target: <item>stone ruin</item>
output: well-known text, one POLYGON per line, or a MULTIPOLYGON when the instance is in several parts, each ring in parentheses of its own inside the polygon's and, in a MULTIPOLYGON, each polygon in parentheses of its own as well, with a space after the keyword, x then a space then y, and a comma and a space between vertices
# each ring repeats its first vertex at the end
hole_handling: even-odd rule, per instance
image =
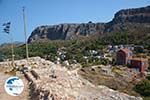
MULTIPOLYGON (((27 62, 26 60, 21 60, 15 61, 15 64, 20 72, 23 74, 25 78, 28 82, 29 90, 29 99, 32 100, 144 100, 140 97, 130 96, 124 93, 119 92, 111 89, 105 86, 96 86, 91 83, 85 79, 83 79, 79 74, 78 76, 78 71, 80 68, 69 70, 65 67, 62 66, 58 64, 54 64, 54 63, 43 59, 39 57, 32 57, 34 58, 30 58, 27 62), (24 67, 21 67, 23 66, 27 67, 27 70, 24 70, 24 67)), ((2 62, 4 63, 0 63, 0 67, 1 66, 7 65, 7 62, 2 62)), ((5 66, 6 68, 10 66, 5 66)))

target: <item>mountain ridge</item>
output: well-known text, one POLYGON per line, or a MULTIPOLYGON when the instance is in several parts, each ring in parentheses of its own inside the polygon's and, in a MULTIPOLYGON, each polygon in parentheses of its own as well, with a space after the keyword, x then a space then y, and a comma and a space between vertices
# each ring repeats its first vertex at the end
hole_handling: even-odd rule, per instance
MULTIPOLYGON (((37 27, 31 34, 29 38, 28 39, 28 43, 30 43, 43 40, 66 40, 75 39, 79 37, 77 36, 89 36, 94 34, 98 34, 102 35, 106 33, 115 32, 119 32, 127 30, 132 31, 132 30, 130 27, 127 29, 129 23, 132 27, 133 25, 135 29, 137 29, 141 27, 141 24, 143 29, 147 30, 147 26, 148 28, 150 25, 150 6, 145 6, 147 7, 136 8, 128 9, 124 9, 119 11, 115 14, 113 19, 112 20, 112 21, 105 23, 94 23, 91 21, 87 23, 69 23, 54 25, 45 25, 37 27)), ((150 32, 148 29, 148 33, 150 32)))

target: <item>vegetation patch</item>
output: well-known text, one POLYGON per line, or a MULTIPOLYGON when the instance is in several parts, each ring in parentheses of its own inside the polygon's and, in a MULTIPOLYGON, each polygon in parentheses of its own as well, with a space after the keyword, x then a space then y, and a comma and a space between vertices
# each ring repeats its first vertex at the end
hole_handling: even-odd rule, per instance
POLYGON ((150 98, 150 80, 149 80, 146 79, 142 81, 136 85, 133 89, 135 91, 144 97, 144 100, 149 100, 150 98))

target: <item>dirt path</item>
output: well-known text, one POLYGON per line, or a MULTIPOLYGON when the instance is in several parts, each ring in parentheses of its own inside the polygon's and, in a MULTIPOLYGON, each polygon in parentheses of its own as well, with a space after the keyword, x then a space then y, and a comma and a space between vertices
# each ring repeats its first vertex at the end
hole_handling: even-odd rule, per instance
POLYGON ((21 95, 17 96, 11 96, 8 94, 6 92, 4 88, 5 81, 11 76, 6 74, 5 74, 2 72, 0 72, 0 100, 28 100, 28 90, 27 83, 25 79, 22 79, 24 83, 24 89, 21 95))

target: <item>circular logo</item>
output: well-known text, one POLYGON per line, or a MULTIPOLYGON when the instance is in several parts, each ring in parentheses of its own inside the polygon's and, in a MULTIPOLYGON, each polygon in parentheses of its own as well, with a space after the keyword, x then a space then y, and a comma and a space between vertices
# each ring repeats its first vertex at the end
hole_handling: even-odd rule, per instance
POLYGON ((8 78, 5 82, 5 83, 4 87, 6 92, 10 95, 13 96, 17 96, 22 93, 23 89, 24 89, 24 85, 22 80, 18 77, 16 76, 15 76, 8 78))

